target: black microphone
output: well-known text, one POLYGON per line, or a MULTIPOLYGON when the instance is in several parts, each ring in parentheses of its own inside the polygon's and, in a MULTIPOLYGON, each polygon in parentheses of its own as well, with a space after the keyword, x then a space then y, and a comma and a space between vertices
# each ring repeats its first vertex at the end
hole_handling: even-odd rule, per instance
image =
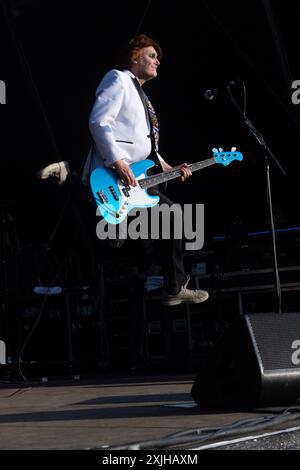
POLYGON ((212 100, 221 94, 226 94, 229 88, 235 85, 239 82, 240 82, 240 79, 236 79, 226 83, 223 87, 219 88, 211 89, 206 90, 203 96, 207 100, 212 100))

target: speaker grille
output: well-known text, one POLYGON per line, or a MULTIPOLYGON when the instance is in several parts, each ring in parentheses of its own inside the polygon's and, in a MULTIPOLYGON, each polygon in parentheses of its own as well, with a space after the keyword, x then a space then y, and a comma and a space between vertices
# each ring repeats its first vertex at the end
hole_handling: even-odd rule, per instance
POLYGON ((257 313, 245 316, 248 324, 254 346, 258 354, 261 366, 265 373, 276 373, 276 371, 296 370, 300 370, 300 313, 257 313))

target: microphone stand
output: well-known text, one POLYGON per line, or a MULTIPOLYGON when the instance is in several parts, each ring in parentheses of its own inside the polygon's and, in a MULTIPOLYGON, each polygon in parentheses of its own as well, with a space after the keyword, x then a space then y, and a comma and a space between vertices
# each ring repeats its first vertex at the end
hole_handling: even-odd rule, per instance
MULTIPOLYGON (((269 213, 269 219, 271 230, 273 257, 273 264, 275 280, 276 291, 278 303, 278 312, 281 313, 281 289, 280 282, 277 259, 276 242, 276 238, 274 224, 272 201, 270 174, 270 161, 276 164, 283 176, 286 176, 286 173, 274 155, 270 148, 266 143, 262 134, 258 131, 234 98, 231 92, 231 84, 228 84, 226 94, 230 99, 240 115, 243 121, 248 128, 250 132, 257 140, 262 150, 264 157, 264 163, 267 185, 267 198, 269 213)), ((245 85, 243 81, 242 83, 245 90, 245 85)))

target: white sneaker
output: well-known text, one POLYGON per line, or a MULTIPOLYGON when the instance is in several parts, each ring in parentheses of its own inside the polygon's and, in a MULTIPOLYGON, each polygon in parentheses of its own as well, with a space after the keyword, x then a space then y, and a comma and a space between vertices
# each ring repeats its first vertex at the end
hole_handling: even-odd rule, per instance
POLYGON ((195 304, 200 303, 206 301, 209 297, 208 292, 200 289, 195 290, 191 290, 186 287, 190 280, 190 276, 187 276, 187 280, 178 293, 174 295, 168 294, 164 292, 161 300, 164 305, 171 306, 178 305, 184 303, 195 304))
POLYGON ((49 178, 53 180, 55 182, 60 185, 64 184, 69 173, 70 173, 70 169, 69 165, 67 161, 62 161, 55 163, 51 164, 40 170, 36 173, 37 178, 43 179, 47 179, 49 178))

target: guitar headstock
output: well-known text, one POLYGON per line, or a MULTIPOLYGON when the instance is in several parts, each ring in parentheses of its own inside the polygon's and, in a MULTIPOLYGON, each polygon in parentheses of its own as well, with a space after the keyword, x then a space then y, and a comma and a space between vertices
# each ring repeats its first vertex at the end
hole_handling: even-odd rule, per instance
POLYGON ((215 148, 211 151, 213 151, 213 156, 216 162, 221 164, 225 166, 229 165, 232 161, 236 160, 240 161, 243 160, 243 155, 239 152, 237 151, 236 147, 232 147, 231 151, 229 152, 224 152, 222 148, 217 149, 215 148))

